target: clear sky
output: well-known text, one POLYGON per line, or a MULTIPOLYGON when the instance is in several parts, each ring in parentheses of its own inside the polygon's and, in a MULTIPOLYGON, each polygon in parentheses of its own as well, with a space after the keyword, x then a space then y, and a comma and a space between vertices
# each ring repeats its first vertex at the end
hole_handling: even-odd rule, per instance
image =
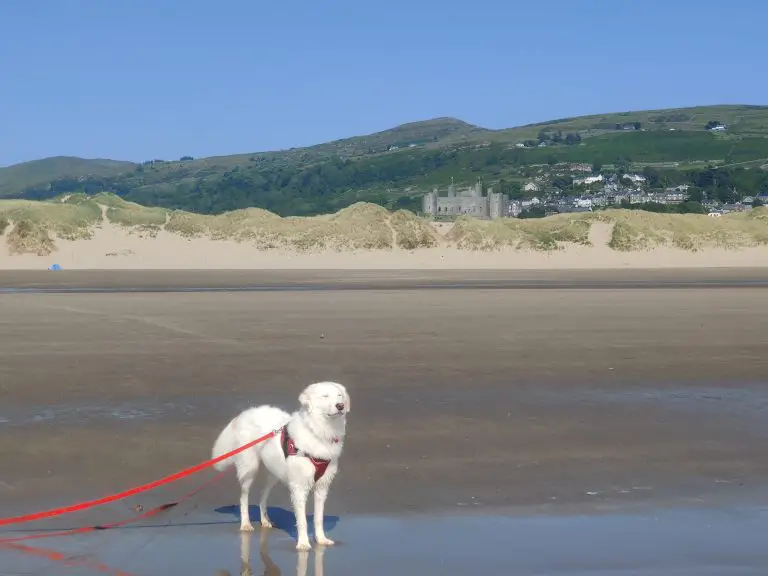
POLYGON ((768 2, 764 0, 391 0, 387 2, 351 0, 0 0, 0 166, 53 155, 112 158, 138 161, 155 158, 172 159, 289 148, 382 130, 407 122, 448 115, 489 128, 502 128, 567 116, 616 111, 724 103, 768 104, 767 45, 768 2))

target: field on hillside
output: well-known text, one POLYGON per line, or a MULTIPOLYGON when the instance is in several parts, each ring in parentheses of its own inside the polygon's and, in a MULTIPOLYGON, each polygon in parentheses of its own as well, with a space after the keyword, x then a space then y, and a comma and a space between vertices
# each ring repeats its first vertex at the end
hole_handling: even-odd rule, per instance
POLYGON ((264 210, 251 208, 213 216, 141 206, 110 194, 100 194, 93 197, 79 195, 43 202, 16 200, 0 200, 0 228, 11 253, 47 255, 55 251, 57 240, 85 240, 93 238, 96 230, 105 225, 120 226, 133 233, 151 237, 161 233, 215 240, 232 240, 253 245, 261 250, 291 250, 299 252, 378 250, 413 250, 451 245, 458 249, 486 251, 504 249, 544 251, 559 250, 569 245, 592 246, 596 240, 617 251, 635 251, 667 246, 695 252, 710 247, 741 248, 768 244, 768 207, 744 213, 732 213, 719 218, 691 214, 677 215, 621 210, 557 215, 539 219, 483 221, 460 216, 444 235, 430 221, 403 210, 391 212, 377 205, 359 203, 332 214, 310 217, 281 217, 264 210))
POLYGON ((532 163, 548 161, 551 156, 558 161, 611 164, 619 160, 639 164, 650 164, 667 162, 688 163, 699 161, 716 163, 725 161, 738 162, 762 159, 768 159, 768 138, 739 136, 728 134, 721 135, 704 132, 691 132, 673 131, 664 133, 652 132, 634 132, 609 134, 584 140, 582 145, 525 151, 532 163))
POLYGON ((540 130, 560 130, 564 132, 597 132, 615 129, 616 124, 639 122, 646 131, 667 131, 671 129, 679 131, 704 131, 708 121, 717 121, 728 125, 728 132, 735 134, 764 136, 768 134, 768 106, 736 105, 722 105, 720 106, 704 106, 687 108, 634 111, 583 116, 548 121, 499 131, 506 138, 524 139, 536 137, 540 130))

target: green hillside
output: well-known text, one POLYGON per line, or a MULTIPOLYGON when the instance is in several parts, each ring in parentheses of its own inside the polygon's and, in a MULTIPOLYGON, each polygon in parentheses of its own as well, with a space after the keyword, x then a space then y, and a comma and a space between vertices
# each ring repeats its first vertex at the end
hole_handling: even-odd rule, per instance
POLYGON ((45 186, 53 181, 67 178, 76 179, 92 176, 101 177, 114 176, 124 172, 131 172, 137 167, 136 163, 103 159, 86 159, 74 157, 57 156, 18 164, 0 169, 0 196, 10 196, 31 187, 45 186))
MULTIPOLYGON (((576 162, 638 170, 662 170, 664 182, 699 182, 697 173, 711 165, 758 169, 768 163, 768 106, 706 106, 702 107, 607 114, 563 119, 503 130, 487 130, 449 117, 410 123, 386 131, 306 147, 280 151, 173 161, 153 161, 138 165, 113 161, 52 158, 0 169, 0 196, 43 200, 64 193, 109 191, 140 204, 214 214, 249 207, 265 208, 280 215, 306 215, 334 212, 361 200, 396 208, 419 209, 421 194, 433 186, 446 186, 452 178, 460 185, 473 183, 479 176, 510 193, 519 192, 520 186, 532 173, 562 162, 576 162), (727 124, 727 130, 717 133, 706 130, 710 123, 727 124)), ((738 178, 752 183, 754 193, 765 184, 763 177, 738 178)))

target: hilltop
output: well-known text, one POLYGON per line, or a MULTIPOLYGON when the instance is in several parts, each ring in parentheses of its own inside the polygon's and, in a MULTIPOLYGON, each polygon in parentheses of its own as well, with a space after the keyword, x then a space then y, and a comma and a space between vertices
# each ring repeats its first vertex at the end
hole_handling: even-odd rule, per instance
POLYGON ((50 158, 0 169, 0 196, 8 198, 44 199, 67 193, 111 191, 124 198, 147 205, 206 213, 216 213, 256 206, 283 216, 331 213, 362 200, 391 208, 419 209, 422 194, 434 186, 446 186, 453 178, 459 184, 470 184, 479 177, 509 193, 518 194, 532 167, 548 167, 560 163, 585 163, 602 167, 668 171, 664 176, 675 181, 690 178, 689 172, 715 166, 758 168, 768 164, 768 106, 726 105, 607 114, 567 118, 508 129, 490 130, 448 117, 406 124, 374 134, 353 137, 302 148, 196 159, 187 156, 178 160, 158 159, 140 163, 69 158, 50 158), (723 130, 707 130, 717 124, 723 130))
POLYGON ((135 170, 139 164, 131 162, 102 159, 85 159, 76 157, 58 156, 13 165, 5 168, 0 168, 0 197, 8 197, 30 188, 69 178, 75 180, 91 176, 98 177, 107 177, 129 172, 135 170))

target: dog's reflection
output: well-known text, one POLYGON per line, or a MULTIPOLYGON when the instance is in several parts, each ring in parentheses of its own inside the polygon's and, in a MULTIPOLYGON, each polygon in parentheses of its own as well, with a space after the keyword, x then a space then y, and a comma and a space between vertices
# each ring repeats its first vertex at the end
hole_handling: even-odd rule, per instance
MULTIPOLYGON (((272 530, 265 528, 261 528, 259 534, 259 555, 264 567, 263 576, 281 576, 282 572, 272 559, 269 553, 269 534, 272 530)), ((250 563, 251 552, 251 533, 240 532, 241 576, 255 576, 250 563)), ((325 547, 317 545, 314 550, 314 576, 325 576, 323 567, 325 547)), ((296 576, 306 576, 308 568, 308 562, 311 551, 297 551, 296 576)))

